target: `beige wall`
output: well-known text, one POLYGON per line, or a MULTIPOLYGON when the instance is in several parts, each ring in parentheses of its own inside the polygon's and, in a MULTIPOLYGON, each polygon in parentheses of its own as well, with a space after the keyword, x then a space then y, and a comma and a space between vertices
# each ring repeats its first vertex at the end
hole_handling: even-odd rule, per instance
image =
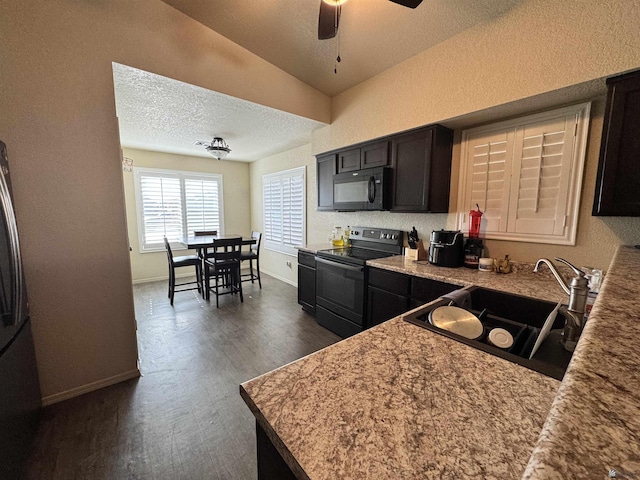
MULTIPOLYGON (((223 214, 224 224, 221 233, 235 233, 250 236, 250 218, 249 164, 243 162, 219 161, 215 159, 124 148, 124 155, 134 160, 134 167, 138 167, 220 174, 223 176, 223 214)), ((141 253, 140 247, 133 172, 123 173, 128 236, 133 250, 130 254, 132 277, 134 283, 163 279, 168 276, 166 255, 164 251, 141 253)), ((174 250, 176 255, 185 255, 187 251, 174 250)), ((193 274, 185 269, 177 275, 193 274)))
MULTIPOLYGON (((332 124, 315 131, 312 138, 312 153, 317 153, 418 126, 455 119, 451 124, 467 126, 494 118, 496 110, 524 113, 585 98, 593 90, 567 87, 640 67, 640 0, 558 2, 551 0, 529 0, 522 2, 498 19, 472 28, 333 98, 332 124)), ((563 247, 517 242, 487 241, 491 256, 509 255, 519 261, 534 261, 541 256, 563 256, 579 264, 606 268, 619 243, 637 243, 640 236, 640 219, 591 217, 603 112, 603 97, 598 97, 593 109, 576 247, 563 247)), ((428 237, 432 229, 454 227, 453 215, 397 215, 389 213, 344 214, 313 212, 309 217, 309 242, 324 240, 334 223, 344 226, 358 224, 408 229, 415 224, 423 237, 428 237)), ((454 151, 454 173, 458 170, 459 147, 454 151)), ((458 178, 454 174, 454 188, 458 178)))
POLYGON ((112 62, 118 62, 282 110, 322 121, 329 120, 330 102, 326 96, 157 0, 23 0, 0 3, 0 137, 7 145, 11 166, 16 208, 32 315, 35 345, 43 397, 50 403, 137 374, 137 351, 120 153, 113 91, 112 62))

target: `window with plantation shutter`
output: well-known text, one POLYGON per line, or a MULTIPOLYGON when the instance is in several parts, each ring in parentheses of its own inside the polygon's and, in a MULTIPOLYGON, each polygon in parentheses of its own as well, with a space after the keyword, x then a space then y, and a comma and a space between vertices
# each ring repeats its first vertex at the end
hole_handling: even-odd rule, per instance
POLYGON ((295 247, 305 244, 305 202, 306 196, 305 167, 269 174, 263 176, 263 227, 265 248, 293 255, 297 254, 295 247))
MULTIPOLYGON (((164 250, 163 238, 165 234, 172 243, 187 235, 192 235, 195 230, 217 230, 223 234, 222 207, 222 176, 213 174, 197 174, 185 172, 155 169, 134 168, 136 200, 138 215, 138 223, 140 246, 140 252, 147 252, 164 250)), ((182 248, 181 244, 176 243, 175 248, 182 248)))
POLYGON ((483 238, 571 245, 575 244, 580 192, 583 173, 590 105, 587 103, 464 131, 462 139, 460 187, 458 202, 457 225, 463 232, 468 232, 469 211, 479 207, 483 214, 480 234, 483 238))

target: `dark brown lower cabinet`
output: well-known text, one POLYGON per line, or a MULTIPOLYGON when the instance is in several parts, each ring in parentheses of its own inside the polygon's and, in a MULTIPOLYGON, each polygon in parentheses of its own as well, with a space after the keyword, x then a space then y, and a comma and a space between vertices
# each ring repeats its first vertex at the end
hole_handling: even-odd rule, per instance
POLYGON ((298 304, 301 305, 304 310, 315 315, 316 311, 316 278, 315 255, 302 251, 298 251, 298 304))
POLYGON ((432 301, 446 294, 464 287, 435 280, 419 277, 412 277, 411 294, 411 309, 432 301))
POLYGON ((368 284, 368 327, 377 325, 419 306, 432 301, 443 295, 463 287, 421 277, 413 277, 409 275, 374 268, 370 268, 368 284))
POLYGON ((411 277, 406 275, 374 268, 369 268, 367 317, 368 315, 368 327, 375 326, 388 320, 409 310, 410 298, 409 299, 411 277))
POLYGON ((296 480, 297 478, 284 460, 271 441, 262 427, 256 422, 257 457, 258 475, 258 480, 296 480))

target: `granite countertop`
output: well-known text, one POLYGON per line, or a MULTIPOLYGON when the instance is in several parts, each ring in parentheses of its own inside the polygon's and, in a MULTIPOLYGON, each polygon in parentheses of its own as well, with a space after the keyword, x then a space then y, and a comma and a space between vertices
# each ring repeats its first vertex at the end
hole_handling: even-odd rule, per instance
MULTIPOLYGON (((301 479, 464 478, 544 478, 605 478, 610 468, 640 476, 640 354, 638 350, 640 309, 637 293, 640 282, 640 251, 629 247, 619 247, 568 370, 562 383, 396 318, 241 385, 241 394, 260 424, 295 474, 301 479)), ((373 266, 461 285, 473 284, 554 301, 567 299, 551 274, 533 274, 524 266, 515 273, 504 275, 438 267, 394 257, 367 262, 373 266)))
POLYGON ((334 248, 338 248, 339 247, 335 247, 330 243, 325 243, 321 244, 313 244, 295 247, 299 250, 304 251, 315 254, 316 253, 320 250, 325 250, 334 248))
POLYGON ((535 444, 560 382, 395 318, 378 326, 241 385, 241 394, 258 421, 297 477, 303 479, 464 478, 520 478, 535 444))
MULTIPOLYGON (((402 256, 394 256, 375 260, 368 260, 367 265, 373 267, 464 286, 474 285, 555 302, 562 301, 566 303, 568 298, 547 267, 543 265, 538 273, 534 273, 532 264, 513 262, 513 272, 508 274, 501 274, 494 272, 482 272, 476 269, 442 267, 433 265, 426 261, 417 261, 409 260, 402 256)), ((570 270, 557 262, 558 268, 565 278, 570 279, 570 270)))
POLYGON ((608 470, 615 469, 618 473, 616 478, 640 478, 640 347, 640 302, 638 293, 640 288, 640 250, 622 245, 616 253, 577 347, 525 472, 524 479, 574 478, 585 479, 608 479, 608 470))

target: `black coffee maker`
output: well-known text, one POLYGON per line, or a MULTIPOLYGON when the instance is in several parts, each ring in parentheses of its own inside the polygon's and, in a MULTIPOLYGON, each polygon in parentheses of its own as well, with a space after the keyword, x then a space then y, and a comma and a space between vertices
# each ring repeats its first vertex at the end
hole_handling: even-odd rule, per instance
POLYGON ((463 265, 464 257, 464 244, 463 246, 464 237, 462 231, 433 230, 431 236, 429 250, 429 262, 435 265, 447 267, 459 267, 463 265))

